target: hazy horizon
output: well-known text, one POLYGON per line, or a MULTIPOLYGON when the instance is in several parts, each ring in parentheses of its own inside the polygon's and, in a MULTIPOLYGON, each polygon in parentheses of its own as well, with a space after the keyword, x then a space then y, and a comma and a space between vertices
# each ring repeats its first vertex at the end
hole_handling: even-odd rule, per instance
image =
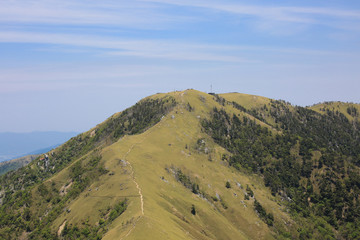
POLYGON ((69 132, 47 131, 49 132, 41 131, 35 131, 33 132, 24 133, 4 132, 0 132, 0 162, 5 161, 23 156, 30 154, 40 153, 49 151, 52 148, 67 141, 72 137, 76 136, 79 132, 69 132))

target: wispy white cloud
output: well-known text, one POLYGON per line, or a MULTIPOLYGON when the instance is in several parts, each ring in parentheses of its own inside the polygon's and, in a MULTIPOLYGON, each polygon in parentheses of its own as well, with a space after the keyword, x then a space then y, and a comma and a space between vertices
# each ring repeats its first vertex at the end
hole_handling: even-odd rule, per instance
POLYGON ((47 82, 71 82, 75 80, 78 82, 90 83, 95 82, 100 79, 104 80, 105 84, 109 80, 111 82, 115 80, 149 76, 163 72, 168 72, 170 68, 153 65, 130 65, 124 64, 120 65, 112 64, 109 65, 105 64, 87 64, 83 63, 74 65, 72 64, 43 64, 36 66, 19 68, 9 69, 0 69, 0 84, 7 83, 22 84, 28 82, 28 81, 40 83, 47 82))
MULTIPOLYGON (((262 56, 268 54, 273 55, 273 53, 293 56, 297 55, 318 57, 325 56, 337 57, 341 56, 352 55, 348 53, 326 50, 299 48, 274 47, 270 46, 232 45, 187 42, 178 40, 158 40, 150 39, 146 40, 130 39, 123 39, 112 36, 100 36, 92 35, 70 34, 41 33, 33 32, 7 31, 0 31, 0 42, 21 43, 33 43, 42 44, 39 51, 46 51, 43 44, 54 46, 62 46, 61 53, 67 45, 72 52, 72 46, 77 51, 84 48, 89 48, 89 52, 93 54, 98 54, 116 56, 124 58, 129 57, 145 59, 183 60, 189 61, 237 63, 256 63, 262 61, 262 56)), ((50 46, 49 51, 55 51, 50 46)))
POLYGON ((16 32, 4 31, 0 33, 0 42, 30 43, 53 44, 66 45, 104 49, 106 54, 122 56, 127 56, 149 58, 154 58, 174 60, 214 61, 227 62, 242 62, 249 61, 238 56, 229 54, 230 51, 235 48, 223 45, 199 44, 165 40, 139 40, 135 39, 129 40, 123 40, 112 37, 101 37, 89 35, 65 34, 40 33, 28 32, 16 32))
POLYGON ((335 28, 347 28, 347 24, 338 24, 339 22, 354 22, 359 24, 360 18, 360 11, 349 9, 339 9, 324 7, 283 6, 279 5, 253 4, 245 4, 234 1, 221 1, 211 0, 207 1, 199 0, 142 0, 124 1, 104 0, 100 1, 82 0, 37 0, 17 1, 5 0, 1 2, 0 15, 0 22, 4 26, 7 24, 19 24, 24 27, 30 24, 50 25, 85 26, 115 26, 129 28, 142 28, 155 29, 172 28, 174 23, 189 23, 195 21, 200 21, 205 17, 200 15, 202 14, 189 16, 183 15, 179 12, 170 11, 163 5, 170 6, 179 6, 203 9, 230 14, 253 17, 252 20, 261 26, 265 26, 269 22, 274 25, 277 22, 308 25, 316 24, 320 24, 335 28))
POLYGON ((41 91, 61 91, 71 89, 78 89, 91 87, 112 88, 143 88, 149 86, 150 83, 142 80, 152 76, 157 76, 162 73, 166 73, 173 70, 168 68, 151 65, 116 65, 84 64, 80 63, 75 65, 73 64, 45 64, 34 67, 7 69, 0 69, 0 93, 28 92, 41 91))
POLYGON ((176 21, 184 21, 188 18, 177 16, 162 13, 154 4, 149 4, 144 2, 132 1, 120 1, 104 0, 100 1, 82 0, 35 0, 17 1, 5 0, 1 1, 0 16, 0 22, 5 23, 26 24, 38 24, 49 25, 53 24, 83 26, 120 26, 134 28, 144 28, 159 29, 176 21))
MULTIPOLYGON (((246 5, 238 2, 218 1, 182 0, 141 0, 144 2, 163 3, 162 4, 201 8, 228 13, 242 15, 252 16, 261 20, 293 23, 310 24, 322 24, 329 25, 328 21, 322 21, 321 18, 325 17, 345 21, 360 21, 360 11, 345 9, 344 10, 324 7, 297 7, 279 6, 270 5, 272 6, 260 5, 246 5)), ((341 28, 341 25, 333 25, 331 26, 341 28)))
POLYGON ((102 83, 98 82, 94 83, 83 83, 75 81, 76 82, 50 82, 38 83, 34 82, 30 83, 20 83, 22 84, 14 83, 10 83, 2 84, 0 91, 0 93, 10 93, 27 92, 31 92, 36 93, 34 92, 49 91, 60 91, 74 89, 85 89, 89 87, 104 88, 109 88, 113 89, 115 88, 126 89, 131 88, 129 89, 144 88, 152 85, 148 83, 120 83, 122 82, 114 83, 102 83))

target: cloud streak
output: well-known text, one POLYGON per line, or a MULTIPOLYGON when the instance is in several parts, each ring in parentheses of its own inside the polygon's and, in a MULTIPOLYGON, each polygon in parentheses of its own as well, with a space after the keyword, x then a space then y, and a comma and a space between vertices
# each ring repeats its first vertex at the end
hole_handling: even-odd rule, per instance
POLYGON ((152 65, 104 65, 94 64, 90 65, 86 64, 71 64, 43 65, 35 67, 11 69, 0 69, 0 93, 6 93, 44 91, 62 91, 70 89, 83 89, 91 87, 102 88, 144 88, 150 84, 141 80, 155 75, 156 76, 162 73, 171 71, 171 69, 152 65))
POLYGON ((129 65, 123 64, 119 65, 113 64, 88 64, 84 63, 75 65, 71 64, 45 64, 35 67, 8 69, 0 69, 0 83, 7 83, 22 84, 29 81, 33 82, 42 83, 47 81, 52 82, 70 82, 74 80, 81 82, 95 82, 100 79, 107 81, 122 79, 126 79, 156 75, 162 72, 167 72, 173 68, 151 65, 129 65))
MULTIPOLYGON (((291 63, 305 65, 313 64, 318 65, 319 62, 335 61, 339 63, 345 59, 354 61, 358 61, 358 54, 349 52, 300 48, 292 48, 268 46, 209 44, 179 41, 146 39, 141 40, 135 39, 123 39, 112 36, 103 36, 79 34, 41 33, 31 32, 9 31, 0 31, 0 43, 26 43, 41 44, 39 50, 37 45, 33 47, 33 51, 47 51, 47 45, 50 53, 54 55, 54 50, 53 46, 61 52, 65 52, 66 49, 75 50, 72 54, 95 55, 100 56, 105 59, 109 58, 121 60, 125 60, 132 59, 136 61, 140 60, 146 62, 154 60, 149 66, 154 67, 154 63, 163 66, 169 66, 179 61, 188 64, 192 62, 199 64, 208 64, 215 63, 220 65, 225 65, 229 64, 234 65, 262 66, 272 64, 282 65, 291 63), (84 52, 75 52, 80 49, 84 52)), ((67 66, 66 74, 52 71, 50 75, 45 75, 37 73, 33 74, 31 71, 17 70, 11 73, 2 71, 0 77, 0 83, 9 79, 33 79, 31 80, 41 79, 45 80, 61 78, 65 80, 69 79, 78 81, 82 79, 90 80, 94 78, 96 79, 125 78, 123 77, 133 78, 140 74, 143 77, 149 76, 154 72, 143 66, 138 69, 147 69, 141 72, 133 67, 126 65, 125 69, 121 67, 114 67, 103 70, 96 71, 97 67, 94 67, 80 71, 67 66), (119 69, 123 69, 120 74, 119 69)), ((156 71, 155 74, 161 74, 162 70, 156 71)))
MULTIPOLYGON (((184 0, 141 0, 144 2, 148 2, 179 6, 200 8, 232 14, 252 16, 259 19, 269 21, 308 24, 323 24, 328 25, 328 22, 321 19, 325 17, 343 21, 351 21, 360 22, 360 11, 350 10, 346 9, 346 10, 337 9, 321 7, 298 7, 276 6, 254 5, 246 5, 235 2, 214 1, 184 0)), ((341 27, 341 25, 330 25, 334 27, 341 27)))
POLYGON ((186 18, 162 13, 158 8, 149 3, 134 1, 121 1, 101 0, 103 1, 77 0, 70 1, 68 0, 39 0, 15 1, 5 0, 1 2, 0 15, 0 21, 4 24, 31 24, 53 25, 90 26, 117 26, 144 29, 160 29, 167 25, 177 21, 186 21, 186 18))
POLYGON ((38 0, 16 1, 4 0, 0 9, 0 21, 3 25, 12 24, 25 24, 34 23, 46 26, 51 25, 84 26, 109 26, 143 29, 170 29, 174 23, 189 23, 195 21, 203 21, 203 16, 190 16, 185 14, 181 11, 176 12, 168 11, 169 6, 178 6, 196 9, 206 9, 215 12, 253 17, 255 21, 268 22, 266 21, 309 25, 318 24, 327 25, 334 28, 342 28, 344 25, 332 23, 337 21, 359 23, 360 19, 360 11, 349 9, 339 9, 323 7, 304 7, 273 5, 270 6, 262 5, 241 4, 236 1, 224 1, 176 0, 144 0, 124 1, 102 0, 104 1, 78 0, 71 1, 67 0, 38 0))
MULTIPOLYGON (((288 48, 282 47, 256 46, 229 45, 197 43, 180 41, 162 40, 157 40, 151 39, 147 40, 129 39, 120 39, 116 37, 109 37, 90 35, 47 33, 26 32, 12 31, 0 31, 0 43, 32 43, 71 46, 89 48, 101 50, 102 54, 117 56, 174 60, 205 61, 230 62, 243 62, 252 63, 257 60, 252 59, 248 57, 248 52, 276 52, 284 54, 309 55, 328 55, 337 56, 346 54, 333 51, 326 51, 307 49, 288 48)), ((40 51, 44 51, 43 47, 40 51)))
POLYGON ((227 53, 235 49, 232 47, 219 45, 203 44, 185 43, 174 41, 174 42, 162 40, 138 40, 134 39, 130 40, 120 40, 113 37, 108 38, 89 35, 65 34, 40 33, 28 32, 16 32, 4 31, 0 33, 0 42, 17 43, 29 43, 54 44, 103 49, 106 54, 121 56, 148 58, 153 58, 173 60, 211 61, 230 62, 246 62, 247 60, 237 56, 227 53))

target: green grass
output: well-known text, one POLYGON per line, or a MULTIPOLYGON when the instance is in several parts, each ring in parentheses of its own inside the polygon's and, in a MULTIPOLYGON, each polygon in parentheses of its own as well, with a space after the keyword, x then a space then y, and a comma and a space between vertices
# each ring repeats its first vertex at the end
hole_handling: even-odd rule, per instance
MULTIPOLYGON (((208 115, 209 111, 214 107, 222 107, 213 100, 213 96, 192 90, 181 92, 171 93, 180 104, 157 124, 142 134, 124 137, 115 143, 103 149, 101 162, 110 174, 101 176, 74 200, 70 201, 67 206, 70 212, 65 211, 53 222, 52 231, 56 232, 65 220, 70 224, 82 226, 86 222, 94 226, 99 222, 102 212, 125 198, 129 199, 126 211, 113 221, 103 239, 273 239, 274 232, 255 213, 252 199, 244 201, 244 193, 246 185, 252 186, 256 198, 269 213, 273 213, 275 218, 275 224, 292 221, 284 209, 264 186, 261 178, 239 172, 229 167, 221 158, 224 153, 229 154, 224 149, 213 142, 210 137, 201 132, 200 120, 208 115), (200 186, 201 191, 205 192, 208 196, 220 196, 221 201, 207 200, 196 195, 175 178, 173 173, 167 170, 172 166, 178 168, 200 186), (210 153, 206 154, 198 151, 195 147, 199 138, 204 138, 210 153), (143 196, 144 210, 144 216, 141 211, 141 202, 136 182, 143 196), (191 113, 185 108, 189 102, 194 109, 191 113), (227 180, 233 186, 229 189, 224 186, 227 180), (192 204, 196 209, 196 216, 191 213, 192 204), (128 161, 131 165, 125 165, 122 160, 128 161), (241 184, 244 188, 237 187, 237 183, 241 184), (222 204, 226 204, 226 210, 222 204)), ((70 181, 68 167, 48 181, 56 182, 58 189, 70 181)), ((229 106, 224 107, 229 111, 233 111, 240 114, 237 110, 229 106)), ((152 96, 154 98, 163 97, 163 94, 152 96)), ((286 225, 282 227, 290 231, 286 225)))
MULTIPOLYGON (((231 155, 225 149, 213 142, 212 138, 201 130, 201 120, 208 117, 214 107, 223 108, 231 115, 254 117, 228 104, 222 105, 214 100, 214 96, 194 90, 153 95, 147 99, 157 99, 169 96, 174 97, 178 104, 155 125, 138 135, 126 135, 110 145, 99 149, 102 157, 98 166, 103 166, 108 172, 102 175, 96 175, 94 179, 90 179, 89 184, 75 199, 70 198, 65 202, 59 215, 51 224, 51 232, 56 233, 64 222, 68 225, 84 228, 88 226, 96 227, 102 222, 110 218, 111 210, 117 204, 127 198, 127 206, 125 211, 106 226, 100 234, 104 233, 103 239, 281 239, 298 237, 299 224, 295 223, 280 198, 272 196, 270 190, 264 186, 263 179, 257 175, 239 171, 229 166, 223 155, 231 155), (254 210, 254 198, 245 201, 246 185, 252 189, 255 197, 267 214, 274 215, 274 227, 268 226, 254 210), (188 177, 190 182, 199 185, 199 192, 203 195, 193 194, 192 189, 176 179, 173 169, 180 169, 183 174, 188 177), (196 210, 195 216, 191 211, 193 205, 196 210), (226 182, 230 182, 231 188, 226 188, 226 182)), ((87 165, 93 150, 73 162, 45 182, 40 188, 59 189, 73 182, 71 178, 71 169, 77 164, 87 165)), ((219 95, 230 102, 234 101, 248 109, 259 109, 271 102, 268 98, 244 94, 231 93, 219 95)), ((32 191, 32 212, 44 214, 51 211, 51 206, 39 192, 36 186, 32 191)), ((325 107, 333 106, 346 115, 347 104, 334 103, 325 107)), ((275 131, 272 126, 274 124, 269 116, 264 123, 257 119, 256 122, 275 131)), ((325 106, 316 105, 311 108, 317 112, 325 106)), ((295 146, 292 150, 294 156, 298 154, 299 150, 295 146)), ((90 135, 94 128, 85 134, 90 135)))
POLYGON ((265 97, 253 95, 246 94, 240 93, 226 93, 224 94, 220 94, 220 96, 231 102, 234 101, 241 104, 243 106, 248 109, 256 108, 260 108, 261 107, 265 104, 269 104, 270 103, 270 99, 265 97))
MULTIPOLYGON (((347 110, 350 107, 357 109, 358 114, 360 114, 360 108, 360 104, 349 103, 341 102, 325 102, 327 103, 322 103, 311 106, 310 109, 318 112, 322 114, 326 113, 326 110, 334 111, 338 111, 346 116, 349 120, 353 120, 354 118, 354 116, 350 115, 347 110)), ((358 116, 355 118, 359 120, 359 115, 358 116)))

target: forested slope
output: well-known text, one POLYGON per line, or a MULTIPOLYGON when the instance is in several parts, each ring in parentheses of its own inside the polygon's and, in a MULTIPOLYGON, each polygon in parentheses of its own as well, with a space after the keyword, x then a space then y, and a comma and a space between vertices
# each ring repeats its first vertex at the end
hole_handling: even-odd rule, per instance
MULTIPOLYGON (((240 102, 226 100, 227 95, 224 93, 223 97, 215 96, 224 105, 230 105, 234 108, 240 109, 254 118, 245 117, 240 118, 234 114, 229 114, 223 109, 213 109, 210 119, 202 121, 202 125, 218 144, 223 146, 233 154, 228 161, 235 168, 259 174, 264 177, 265 185, 271 189, 273 195, 279 195, 288 200, 293 213, 308 218, 312 215, 321 217, 334 227, 345 239, 358 239, 360 235, 360 198, 360 124, 357 118, 357 105, 347 104, 347 116, 335 108, 321 108, 321 113, 303 107, 293 106, 283 101, 268 100, 265 104, 249 108, 242 106, 240 102), (258 122, 264 122, 277 131, 261 126, 258 122)), ((313 229, 303 229, 303 235, 307 238, 312 236, 313 229)), ((328 234, 334 237, 333 233, 328 234)))

